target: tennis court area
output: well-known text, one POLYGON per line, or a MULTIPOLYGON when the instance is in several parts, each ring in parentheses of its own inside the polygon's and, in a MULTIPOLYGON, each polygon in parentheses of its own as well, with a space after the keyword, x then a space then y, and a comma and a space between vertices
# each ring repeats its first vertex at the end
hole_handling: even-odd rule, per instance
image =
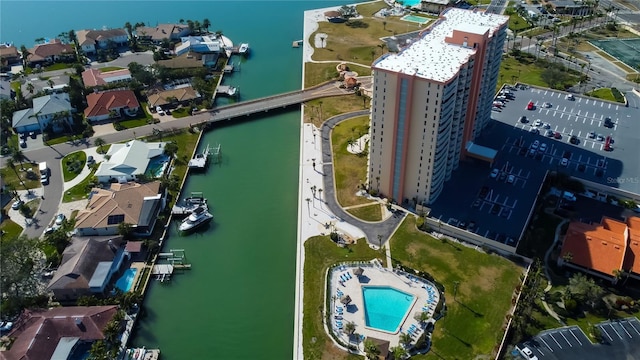
POLYGON ((593 45, 601 49, 630 67, 640 71, 640 38, 634 39, 623 39, 601 40, 590 40, 589 42, 593 45))

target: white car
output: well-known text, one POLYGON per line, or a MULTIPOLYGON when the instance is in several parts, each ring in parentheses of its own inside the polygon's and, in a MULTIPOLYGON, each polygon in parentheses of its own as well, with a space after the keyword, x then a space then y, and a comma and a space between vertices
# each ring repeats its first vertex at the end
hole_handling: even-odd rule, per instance
POLYGON ((542 125, 543 124, 541 120, 540 119, 536 119, 533 124, 534 126, 538 127, 542 125))
POLYGON ((12 322, 4 321, 2 322, 0 322, 0 332, 6 332, 11 330, 13 325, 13 323, 12 322))
POLYGON ((531 145, 531 149, 538 149, 538 148, 540 144, 538 140, 535 140, 531 145))
POLYGON ((543 153, 545 152, 547 148, 547 144, 545 143, 541 143, 539 147, 538 151, 543 153))
POLYGON ((525 359, 532 360, 538 360, 537 356, 533 354, 532 350, 527 347, 523 347, 525 348, 519 349, 521 354, 521 355, 525 357, 525 359))
POLYGON ((551 103, 545 102, 542 104, 543 109, 544 108, 549 108, 553 105, 551 103))
POLYGON ((507 179, 507 183, 510 183, 511 184, 515 182, 515 176, 513 175, 509 175, 507 179))
POLYGON ((23 203, 23 201, 19 199, 12 203, 11 209, 12 208, 14 210, 18 210, 23 203))
POLYGON ((67 217, 63 214, 58 214, 55 219, 55 225, 56 225, 60 226, 66 218, 67 217))
POLYGON ((565 97, 566 100, 575 100, 575 97, 571 94, 567 94, 565 97))
POLYGON ((490 174, 491 179, 492 178, 496 178, 499 174, 499 169, 495 168, 494 168, 490 174))
POLYGON ((560 163, 561 166, 566 166, 564 167, 568 166, 568 159, 566 158, 562 158, 561 162, 560 163))
POLYGON ((158 114, 159 115, 164 116, 165 114, 164 110, 159 106, 156 106, 156 111, 158 114))

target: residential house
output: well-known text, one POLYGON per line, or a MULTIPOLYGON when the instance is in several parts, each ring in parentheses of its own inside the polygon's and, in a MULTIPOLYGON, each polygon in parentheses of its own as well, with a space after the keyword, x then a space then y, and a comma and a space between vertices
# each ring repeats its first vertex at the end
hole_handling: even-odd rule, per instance
POLYGON ((20 55, 17 48, 15 46, 11 45, 4 44, 0 44, 0 65, 3 67, 9 66, 9 65, 20 62, 20 55))
POLYGON ((98 49, 105 49, 109 47, 109 43, 112 42, 119 46, 125 46, 128 42, 128 34, 124 29, 116 28, 117 29, 87 30, 80 30, 76 32, 78 44, 86 54, 92 54, 96 53, 98 49))
POLYGON ((61 263, 47 286, 47 290, 53 293, 58 302, 72 302, 83 296, 104 295, 113 275, 118 272, 125 258, 129 256, 126 252, 123 243, 122 237, 118 235, 111 236, 91 237, 73 237, 70 245, 63 251, 61 263))
POLYGON ((54 307, 49 309, 35 310, 25 310, 16 322, 8 336, 12 341, 10 347, 0 352, 0 360, 54 359, 74 359, 82 357, 91 343, 105 338, 104 332, 107 325, 114 317, 118 311, 118 307, 115 305, 86 307, 82 306, 64 307, 54 307))
POLYGON ((150 27, 144 26, 136 28, 135 32, 138 39, 150 41, 157 44, 161 43, 165 38, 171 41, 176 41, 185 36, 189 35, 191 31, 187 25, 175 24, 160 24, 154 27, 150 27))
POLYGON ((66 92, 69 87, 70 77, 66 74, 60 74, 45 79, 34 76, 29 77, 21 86, 22 95, 26 98, 30 98, 41 92, 48 94, 66 92))
POLYGON ((221 53, 224 52, 225 45, 222 37, 210 36, 190 36, 181 38, 181 43, 174 49, 177 56, 189 53, 188 56, 197 56, 203 66, 215 66, 221 53))
POLYGON ((104 72, 97 69, 86 69, 82 74, 82 79, 85 87, 93 87, 115 83, 122 82, 127 82, 132 80, 131 72, 127 69, 123 69, 104 72))
POLYGON ((130 116, 135 116, 140 108, 140 105, 133 91, 129 90, 113 90, 100 93, 92 93, 86 96, 87 104, 88 105, 84 112, 86 119, 90 122, 95 122, 109 119, 115 117, 119 117, 123 115, 130 116))
POLYGON ((106 155, 110 159, 101 162, 95 174, 98 180, 103 183, 114 181, 130 181, 135 180, 139 176, 147 174, 159 177, 159 174, 151 174, 151 170, 156 171, 155 166, 150 166, 150 164, 159 164, 166 160, 166 155, 164 155, 165 142, 159 142, 149 143, 137 140, 132 140, 123 144, 112 144, 106 155))
POLYGON ((600 223, 586 223, 575 221, 570 223, 563 241, 560 255, 558 259, 558 264, 574 268, 592 275, 616 282, 616 274, 627 274, 632 277, 640 279, 640 217, 629 217, 624 222, 607 217, 603 217, 600 223))
POLYGON ((77 57, 74 48, 68 44, 64 44, 58 39, 52 39, 50 42, 42 44, 38 44, 33 48, 28 50, 29 52, 27 59, 28 64, 32 66, 38 64, 42 64, 59 62, 72 61, 77 57))
POLYGON ((159 213, 166 205, 159 180, 143 184, 134 182, 112 183, 109 189, 99 188, 93 189, 87 207, 79 212, 76 218, 75 228, 78 234, 83 236, 96 235, 110 235, 117 234, 119 230, 119 224, 124 223, 131 224, 134 232, 142 237, 151 235, 159 213))
POLYGON ((57 93, 40 97, 33 98, 33 108, 16 111, 13 115, 12 126, 17 133, 26 133, 32 131, 41 132, 48 131, 49 127, 53 132, 59 132, 71 126, 72 122, 72 113, 76 110, 71 106, 68 93, 57 93))
POLYGON ((177 87, 171 90, 159 91, 153 94, 147 96, 148 100, 148 105, 150 109, 155 109, 156 106, 167 107, 174 107, 180 104, 185 105, 192 101, 196 101, 200 100, 201 96, 192 86, 184 86, 182 87, 177 87))

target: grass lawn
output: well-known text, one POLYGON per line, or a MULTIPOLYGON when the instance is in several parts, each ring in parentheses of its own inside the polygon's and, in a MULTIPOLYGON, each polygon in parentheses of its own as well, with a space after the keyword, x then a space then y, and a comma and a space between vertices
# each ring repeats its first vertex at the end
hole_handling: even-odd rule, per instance
POLYGON ((369 98, 364 96, 338 96, 312 100, 305 103, 304 114, 304 122, 312 123, 319 128, 324 121, 336 115, 361 110, 365 110, 370 103, 369 98))
POLYGON ((64 134, 59 134, 59 136, 54 138, 50 138, 45 142, 44 143, 49 146, 65 143, 68 141, 70 141, 70 137, 68 135, 64 134))
POLYGON ((94 167, 89 175, 79 183, 75 186, 65 192, 63 196, 62 202, 70 202, 79 200, 86 199, 90 190, 89 185, 91 181, 95 174, 97 167, 94 167))
POLYGON ((345 261, 367 261, 380 256, 380 252, 371 249, 363 239, 358 240, 358 243, 347 248, 341 248, 331 241, 328 236, 309 238, 305 243, 305 257, 304 272, 303 337, 304 359, 362 359, 362 357, 345 352, 334 346, 323 326, 322 312, 325 302, 325 275, 330 265, 345 261))
POLYGON ((186 117, 190 115, 188 107, 184 107, 171 111, 171 115, 175 118, 181 118, 186 117))
POLYGON ((432 339, 433 343, 432 351, 427 354, 413 357, 417 359, 466 359, 485 358, 492 353, 501 340, 506 316, 511 306, 511 300, 515 288, 520 282, 520 276, 525 271, 511 262, 499 256, 486 254, 451 241, 443 242, 417 230, 415 226, 415 217, 408 216, 391 239, 391 255, 393 260, 411 268, 428 272, 447 289, 452 289, 457 282, 456 300, 449 294, 447 300, 448 314, 436 324, 432 339))
POLYGON ((83 169, 86 163, 86 153, 82 151, 78 151, 67 155, 63 158, 62 163, 63 176, 65 183, 72 180, 79 175, 79 174, 83 169))
MULTIPOLYGON (((327 81, 338 79, 339 74, 336 68, 337 63, 305 63, 305 87, 309 87, 323 83, 327 81)), ((360 75, 367 76, 371 74, 371 67, 349 64, 349 70, 354 71, 360 75)))
POLYGON ((515 14, 511 15, 510 15, 508 27, 510 30, 519 32, 528 29, 532 27, 526 20, 519 15, 515 14))
POLYGON ((108 67, 99 68, 98 70, 102 73, 118 70, 122 70, 125 68, 113 66, 106 66, 108 67))
POLYGON ((23 229, 21 226, 11 220, 7 218, 1 223, 0 224, 0 228, 3 232, 2 238, 11 239, 11 238, 15 238, 19 236, 23 229))
POLYGON ((24 163, 21 167, 20 163, 16 163, 16 171, 13 170, 6 166, 0 170, 0 175, 2 178, 4 183, 13 185, 16 190, 25 190, 23 185, 18 178, 18 173, 20 178, 24 184, 29 189, 33 189, 41 187, 38 164, 24 163), (33 178, 28 178, 28 173, 30 169, 34 173, 33 178))
POLYGON ((337 199, 341 206, 345 207, 355 205, 369 203, 371 200, 356 196, 359 186, 366 181, 367 161, 367 157, 350 153, 347 149, 349 139, 357 139, 368 131, 369 121, 368 116, 361 116, 341 122, 331 132, 333 160, 337 199))
POLYGON ((119 121, 119 123, 123 128, 128 129, 144 126, 148 124, 147 122, 147 118, 145 117, 139 117, 137 118, 132 119, 128 119, 121 121, 119 121))
POLYGON ((586 95, 597 98, 612 101, 616 101, 616 100, 610 88, 602 88, 586 93, 586 95))
MULTIPOLYGON (((542 63, 532 62, 527 59, 520 61, 510 56, 502 59, 496 91, 505 83, 513 83, 517 81, 528 84, 544 87, 550 87, 547 83, 542 80, 542 72, 546 69, 546 65, 542 65, 542 63)), ((567 73, 569 80, 563 84, 557 86, 561 88, 573 85, 578 82, 579 78, 578 76, 567 73)))
POLYGON ((45 67, 44 70, 45 71, 49 71, 65 69, 73 68, 75 64, 73 63, 56 63, 45 67))
POLYGON ((376 202, 371 205, 364 206, 352 208, 347 210, 350 214, 362 220, 374 222, 375 221, 382 221, 382 212, 381 205, 376 202))

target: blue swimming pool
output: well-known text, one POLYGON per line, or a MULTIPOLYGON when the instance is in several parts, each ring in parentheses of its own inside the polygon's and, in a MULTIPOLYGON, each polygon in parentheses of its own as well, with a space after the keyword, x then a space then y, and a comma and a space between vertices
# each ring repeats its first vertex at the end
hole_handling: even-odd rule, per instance
POLYGON ((165 155, 159 155, 150 159, 145 172, 145 175, 152 177, 161 177, 166 169, 169 162, 169 157, 165 155))
POLYGON ((424 24, 430 21, 430 19, 424 17, 412 15, 406 15, 401 18, 401 19, 406 21, 413 22, 421 24, 424 24))
POLYGON ((408 310, 414 299, 414 296, 403 292, 391 287, 366 287, 362 287, 365 317, 365 324, 369 327, 388 332, 397 332, 400 324, 406 315, 408 310))
POLYGON ((115 287, 119 289, 124 292, 129 292, 133 284, 133 281, 137 272, 137 268, 128 268, 124 273, 116 282, 115 287))

